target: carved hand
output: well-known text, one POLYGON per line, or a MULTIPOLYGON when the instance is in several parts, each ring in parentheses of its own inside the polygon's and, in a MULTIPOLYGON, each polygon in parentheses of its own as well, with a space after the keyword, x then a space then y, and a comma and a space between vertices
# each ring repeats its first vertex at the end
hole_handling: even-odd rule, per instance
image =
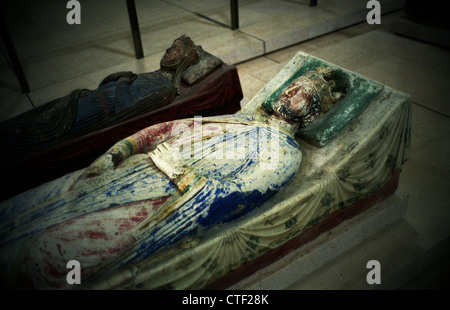
POLYGON ((90 177, 97 176, 103 173, 108 170, 114 169, 115 165, 113 161, 113 155, 109 154, 105 154, 101 156, 96 160, 85 170, 84 174, 86 177, 90 177))
POLYGON ((99 87, 110 82, 114 81, 118 81, 119 79, 123 79, 127 81, 128 85, 129 84, 135 79, 137 75, 130 71, 120 71, 122 72, 118 72, 108 75, 107 77, 103 79, 99 85, 99 87))
POLYGON ((132 154, 132 152, 129 146, 130 142, 127 142, 127 138, 118 142, 105 153, 92 163, 85 171, 84 176, 89 177, 97 176, 109 170, 113 170, 116 166, 120 164, 120 162, 132 154))
POLYGON ((189 170, 184 161, 179 151, 175 149, 167 143, 162 143, 157 146, 154 150, 148 153, 150 157, 158 168, 164 173, 172 180, 176 183, 189 170))

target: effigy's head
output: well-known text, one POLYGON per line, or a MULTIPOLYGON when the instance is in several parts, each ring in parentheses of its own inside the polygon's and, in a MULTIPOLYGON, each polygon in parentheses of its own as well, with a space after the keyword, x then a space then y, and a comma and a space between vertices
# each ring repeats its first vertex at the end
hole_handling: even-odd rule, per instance
POLYGON ((332 92, 336 82, 330 79, 333 71, 328 67, 320 67, 313 71, 309 71, 288 85, 283 91, 278 99, 272 106, 275 115, 284 119, 290 122, 299 122, 301 127, 305 127, 317 118, 321 113, 325 113, 332 105, 342 97, 342 93, 332 92))
POLYGON ((199 60, 199 56, 195 44, 187 35, 183 35, 178 38, 174 40, 172 46, 167 49, 160 63, 162 69, 176 70, 180 66, 186 63, 191 64, 195 63, 199 60))

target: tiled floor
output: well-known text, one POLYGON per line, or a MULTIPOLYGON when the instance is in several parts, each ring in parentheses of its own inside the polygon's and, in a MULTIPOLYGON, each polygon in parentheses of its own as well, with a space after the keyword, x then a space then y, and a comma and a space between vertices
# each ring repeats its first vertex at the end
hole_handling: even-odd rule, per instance
MULTIPOLYGON (((450 98, 450 50, 395 35, 391 27, 393 21, 405 13, 398 11, 381 16, 381 25, 370 25, 364 22, 365 6, 358 0, 321 0, 317 8, 310 8, 307 0, 287 1, 254 0, 240 1, 240 29, 234 31, 202 18, 192 12, 201 13, 223 23, 229 23, 229 1, 208 1, 136 1, 146 57, 140 60, 134 59, 134 52, 127 18, 125 1, 111 0, 106 7, 102 1, 82 1, 82 25, 69 27, 65 22, 66 7, 56 6, 54 0, 29 1, 8 7, 7 21, 31 88, 30 97, 37 106, 77 88, 95 88, 104 76, 116 71, 129 70, 139 73, 158 69, 161 56, 174 39, 184 33, 192 37, 195 43, 232 64, 237 64, 244 95, 243 105, 255 95, 300 50, 361 74, 411 95, 413 99, 412 146, 411 157, 403 169, 397 194, 402 198, 409 197, 409 206, 405 218, 318 270, 314 274, 289 288, 364 288, 356 279, 353 266, 378 257, 383 263, 387 281, 386 288, 427 288, 430 282, 430 275, 448 273, 448 255, 444 256, 450 234, 450 98), (321 36, 315 37, 346 25, 352 26, 321 36), (418 274, 415 282, 404 282, 418 274)), ((0 121, 32 108, 28 98, 21 93, 14 75, 2 57, 0 64, 0 121)), ((383 10, 390 11, 391 1, 381 1, 383 10)))

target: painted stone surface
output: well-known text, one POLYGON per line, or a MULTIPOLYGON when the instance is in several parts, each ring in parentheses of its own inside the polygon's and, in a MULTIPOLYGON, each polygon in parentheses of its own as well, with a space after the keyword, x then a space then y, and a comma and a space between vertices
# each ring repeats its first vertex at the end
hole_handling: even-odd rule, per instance
POLYGON ((1 228, 0 233, 0 265, 14 285, 25 285, 14 281, 18 276, 38 288, 66 287, 67 262, 73 259, 80 261, 85 279, 96 277, 128 263, 137 262, 177 242, 185 237, 203 233, 216 226, 236 219, 258 207, 288 183, 299 169, 302 156, 297 143, 293 137, 296 127, 277 117, 238 114, 226 116, 172 121, 149 127, 119 142, 87 168, 42 185, 6 201, 0 205, 1 228))

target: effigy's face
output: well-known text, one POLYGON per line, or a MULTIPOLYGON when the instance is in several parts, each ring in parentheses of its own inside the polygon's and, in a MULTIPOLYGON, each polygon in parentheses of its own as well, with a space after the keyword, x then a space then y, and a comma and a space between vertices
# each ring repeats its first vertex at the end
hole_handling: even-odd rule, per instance
POLYGON ((311 113, 312 107, 317 104, 318 99, 315 95, 314 85, 310 83, 304 78, 300 78, 288 85, 288 86, 281 94, 279 98, 273 106, 274 112, 277 115, 289 121, 297 121, 311 113))
POLYGON ((278 99, 273 105, 274 114, 290 122, 300 122, 301 127, 305 127, 310 123, 317 119, 320 114, 327 111, 332 103, 336 102, 338 98, 334 96, 338 94, 332 92, 335 82, 324 79, 329 78, 332 72, 331 68, 325 67, 321 67, 313 71, 309 71, 288 85, 283 91, 278 99))
POLYGON ((168 65, 172 65, 177 63, 180 61, 182 52, 184 47, 184 43, 180 40, 176 39, 173 43, 171 47, 167 49, 161 61, 163 64, 168 65))

